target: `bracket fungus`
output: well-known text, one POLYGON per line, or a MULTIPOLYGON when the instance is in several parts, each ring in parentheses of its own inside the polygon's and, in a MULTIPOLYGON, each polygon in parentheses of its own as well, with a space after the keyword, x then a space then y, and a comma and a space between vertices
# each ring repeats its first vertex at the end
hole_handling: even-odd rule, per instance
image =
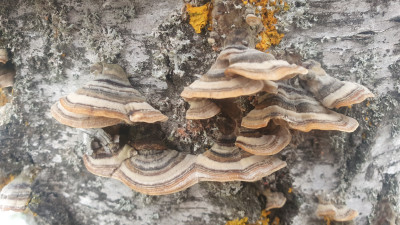
POLYGON ((348 132, 354 131, 358 126, 358 122, 352 118, 346 116, 335 112, 326 108, 297 85, 289 85, 281 83, 280 82, 277 94, 267 94, 261 97, 258 104, 255 109, 249 112, 242 120, 242 126, 251 129, 256 129, 267 126, 271 119, 279 119, 286 122, 290 128, 306 132, 314 129, 325 130, 336 130, 348 132))
POLYGON ((350 221, 357 217, 359 213, 355 210, 351 209, 346 206, 339 206, 336 204, 332 203, 334 199, 332 195, 322 191, 322 192, 317 193, 316 196, 318 198, 318 202, 319 202, 316 210, 315 213, 317 217, 322 218, 328 221, 334 221, 341 222, 350 221))
POLYGON ((239 147, 248 152, 252 154, 259 155, 272 155, 276 154, 285 148, 290 142, 292 137, 290 131, 286 125, 279 126, 275 125, 271 125, 274 127, 268 129, 258 130, 246 129, 242 128, 241 132, 237 137, 235 144, 239 147))
POLYGON ((38 169, 28 166, 26 166, 18 176, 13 180, 5 186, 3 188, 0 193, 0 210, 7 211, 9 210, 19 212, 23 212, 28 204, 30 200, 31 190, 31 185, 38 169))
POLYGON ((319 202, 316 212, 317 217, 325 219, 325 220, 341 222, 351 221, 352 220, 358 216, 358 212, 345 206, 341 207, 337 207, 331 203, 327 202, 323 203, 319 202))
POLYGON ((341 81, 328 75, 321 67, 321 64, 312 60, 310 60, 303 63, 303 67, 304 66, 309 70, 308 74, 298 76, 300 77, 300 82, 304 88, 312 93, 325 107, 330 108, 339 108, 345 106, 350 106, 354 104, 360 103, 366 99, 370 97, 374 97, 373 93, 365 87, 359 84, 351 82, 345 81, 341 81))
POLYGON ((282 208, 286 202, 287 199, 286 198, 283 193, 279 192, 273 192, 269 189, 266 189, 263 193, 263 195, 267 198, 267 202, 265 208, 266 211, 276 208, 282 208))
POLYGON ((290 78, 300 73, 304 75, 308 71, 303 67, 288 63, 282 60, 276 60, 272 55, 240 45, 228 45, 219 55, 216 60, 207 73, 187 87, 186 86, 180 95, 189 102, 191 106, 187 119, 206 119, 215 116, 219 111, 215 109, 211 111, 210 109, 202 116, 192 117, 192 111, 199 108, 197 103, 191 103, 197 99, 225 99, 248 95, 252 95, 262 91, 273 93, 277 93, 277 86, 273 81, 290 78))
POLYGON ((8 53, 6 49, 0 49, 0 63, 6 64, 9 59, 8 57, 8 53))
POLYGON ((256 156, 236 148, 231 141, 229 144, 214 144, 212 148, 204 153, 199 155, 195 155, 183 153, 163 147, 156 147, 157 145, 143 143, 132 146, 126 144, 119 152, 112 154, 108 154, 103 151, 95 152, 91 155, 84 155, 84 161, 85 165, 89 171, 96 175, 113 178, 121 181, 134 190, 151 195, 160 195, 169 194, 183 190, 201 181, 216 181, 220 182, 231 181, 253 181, 258 180, 286 166, 286 163, 274 157, 268 156, 256 156))
POLYGON ((92 68, 93 72, 99 74, 96 79, 88 83, 81 88, 65 97, 61 98, 51 110, 53 117, 61 123, 70 126, 80 128, 98 128, 113 125, 123 121, 129 124, 136 122, 140 122, 153 123, 159 121, 166 121, 167 117, 144 101, 146 99, 136 90, 131 85, 126 74, 120 66, 112 64, 95 64, 92 68))

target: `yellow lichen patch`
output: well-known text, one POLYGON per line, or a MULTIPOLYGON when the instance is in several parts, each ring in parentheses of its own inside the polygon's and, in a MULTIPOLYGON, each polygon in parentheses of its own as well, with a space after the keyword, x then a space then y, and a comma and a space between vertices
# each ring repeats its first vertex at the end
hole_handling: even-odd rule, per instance
POLYGON ((186 10, 190 18, 190 22, 189 20, 190 25, 194 28, 196 33, 201 33, 201 29, 205 27, 209 21, 211 8, 211 3, 208 3, 202 6, 196 7, 195 7, 189 4, 186 4, 186 10))
POLYGON ((0 190, 5 186, 11 182, 13 179, 14 181, 15 176, 11 174, 12 175, 10 175, 7 177, 0 180, 0 190))
POLYGON ((288 191, 288 193, 292 193, 293 189, 291 188, 289 188, 288 191))
POLYGON ((267 0, 251 0, 247 1, 242 1, 245 5, 249 3, 257 7, 256 13, 261 15, 264 29, 259 35, 260 41, 256 46, 257 50, 264 51, 268 49, 273 45, 278 45, 284 36, 284 34, 278 32, 275 25, 277 24, 277 19, 275 16, 275 14, 282 10, 286 12, 289 8, 289 5, 282 0, 277 0, 273 1, 267 0))
POLYGON ((5 94, 1 88, 0 89, 0 107, 6 105, 4 104, 8 103, 8 98, 6 94, 5 94))
POLYGON ((240 219, 237 219, 231 221, 227 221, 226 225, 247 225, 248 217, 245 217, 239 220, 240 219))
MULTIPOLYGON (((269 211, 262 210, 260 217, 255 223, 248 223, 248 217, 245 217, 239 220, 240 219, 231 220, 233 221, 229 221, 224 225, 269 225, 269 220, 270 222, 269 216, 271 212, 269 211)), ((279 225, 280 219, 276 217, 271 225, 279 225)))

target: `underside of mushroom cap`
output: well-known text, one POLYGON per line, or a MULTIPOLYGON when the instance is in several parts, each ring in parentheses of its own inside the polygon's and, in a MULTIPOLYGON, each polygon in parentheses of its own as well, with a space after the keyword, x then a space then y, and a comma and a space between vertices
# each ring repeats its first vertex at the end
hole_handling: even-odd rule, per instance
POLYGON ((352 118, 346 116, 335 112, 326 108, 300 88, 296 88, 290 85, 280 84, 277 95, 270 94, 266 94, 261 102, 257 105, 255 109, 249 112, 242 120, 242 126, 251 129, 256 129, 267 126, 271 118, 272 119, 280 119, 286 121, 290 128, 306 132, 314 129, 321 130, 335 130, 347 132, 353 132, 358 126, 358 122, 352 118))
POLYGON ((100 128, 114 125, 124 122, 119 119, 103 117, 98 117, 85 115, 81 114, 73 113, 65 109, 60 103, 61 102, 56 102, 51 108, 51 113, 52 117, 62 124, 73 127, 78 128, 100 128))
POLYGON ((312 93, 325 107, 330 108, 339 108, 345 106, 349 106, 360 103, 367 98, 374 97, 374 94, 364 86, 356 83, 345 81, 341 81, 328 75, 321 67, 320 63, 310 60, 303 63, 304 66, 309 70, 308 74, 300 75, 301 83, 304 88, 312 93))

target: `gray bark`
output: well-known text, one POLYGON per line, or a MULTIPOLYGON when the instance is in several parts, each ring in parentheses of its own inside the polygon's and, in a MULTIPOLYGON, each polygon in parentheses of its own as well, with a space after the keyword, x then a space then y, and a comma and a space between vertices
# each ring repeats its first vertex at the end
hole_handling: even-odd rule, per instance
MULTIPOLYGON (((17 72, 11 102, 0 108, 0 175, 18 174, 26 164, 38 166, 41 170, 32 185, 32 200, 27 207, 38 216, 26 215, 32 224, 222 224, 229 220, 246 216, 252 221, 258 218, 264 203, 259 194, 262 189, 269 186, 284 193, 288 199, 286 205, 272 214, 281 217, 282 224, 324 224, 314 214, 318 202, 314 194, 321 191, 330 192, 337 204, 344 204, 361 212, 353 224, 396 224, 396 215, 400 214, 399 182, 400 178, 400 105, 400 1, 339 1, 292 1, 289 11, 279 14, 279 29, 285 33, 284 40, 271 51, 279 58, 290 60, 314 59, 320 61, 329 74, 339 79, 362 83, 375 93, 376 98, 364 103, 337 111, 357 119, 361 126, 353 133, 312 131, 308 133, 294 132, 292 143, 279 155, 287 160, 288 167, 257 183, 200 183, 182 192, 166 196, 147 196, 133 191, 118 181, 91 175, 85 168, 81 159, 87 147, 80 131, 60 124, 50 117, 49 109, 53 103, 94 77, 88 73, 90 65, 100 61, 120 64, 130 76, 130 83, 146 96, 148 102, 168 116, 169 120, 161 125, 167 145, 181 151, 200 153, 212 144, 213 134, 204 121, 189 125, 184 117, 187 106, 179 96, 183 88, 197 79, 196 75, 206 72, 217 56, 207 41, 208 33, 195 34, 188 21, 181 18, 183 3, 177 0, 159 1, 97 1, 93 0, 73 1, 32 0, 2 2, 0 12, 0 46, 9 49, 17 72), (179 127, 186 131, 185 136, 176 131, 179 127)), ((155 127, 138 125, 138 133, 155 127)))

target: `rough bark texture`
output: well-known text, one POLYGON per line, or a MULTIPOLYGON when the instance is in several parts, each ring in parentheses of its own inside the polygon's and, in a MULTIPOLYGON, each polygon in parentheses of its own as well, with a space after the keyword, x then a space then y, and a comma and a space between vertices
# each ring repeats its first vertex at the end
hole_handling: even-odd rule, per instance
MULTIPOLYGON (((286 34, 283 41, 271 51, 278 57, 293 61, 311 59, 320 61, 329 74, 339 79, 358 82, 366 86, 376 94, 377 98, 351 108, 343 108, 338 111, 357 119, 361 126, 353 133, 311 131, 307 133, 295 132, 292 143, 279 155, 288 162, 288 167, 257 183, 200 183, 182 192, 166 196, 147 196, 133 191, 118 181, 95 176, 86 171, 81 156, 86 150, 85 140, 79 130, 63 126, 51 118, 49 111, 51 105, 61 97, 75 90, 85 82, 93 78, 89 73, 89 65, 101 61, 120 64, 130 76, 130 81, 147 99, 149 103, 169 117, 169 121, 161 125, 168 147, 199 154, 212 144, 215 119, 189 123, 184 118, 187 105, 179 96, 182 89, 210 67, 217 55, 207 42, 208 31, 198 35, 182 16, 183 3, 177 0, 157 1, 94 1, 19 0, 21 1, 2 1, 0 11, 0 46, 9 50, 17 72, 12 101, 0 108, 0 175, 4 177, 19 173, 25 165, 36 165, 41 169, 32 186, 33 191, 29 209, 36 214, 30 223, 45 224, 224 224, 227 220, 247 216, 251 222, 257 218, 264 204, 258 193, 266 186, 285 193, 288 200, 283 208, 272 212, 281 218, 282 224, 324 224, 314 214, 317 204, 315 194, 321 191, 329 192, 337 203, 344 204, 361 212, 353 224, 399 224, 400 202, 399 196, 400 166, 400 105, 400 1, 351 0, 347 1, 291 1, 289 11, 278 15, 278 28, 286 34)), ((137 134, 156 128, 158 125, 138 125, 137 134)))

